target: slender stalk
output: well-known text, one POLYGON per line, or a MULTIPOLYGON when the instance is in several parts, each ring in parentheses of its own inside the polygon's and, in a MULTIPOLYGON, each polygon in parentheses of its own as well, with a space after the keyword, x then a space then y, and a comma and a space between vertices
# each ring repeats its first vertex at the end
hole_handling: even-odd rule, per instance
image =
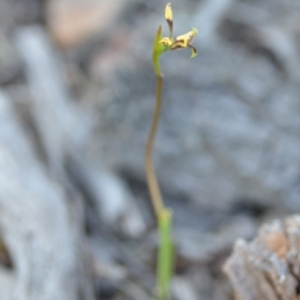
POLYGON ((153 148, 159 120, 162 102, 163 75, 160 66, 160 55, 168 50, 172 50, 184 48, 190 48, 192 51, 192 57, 197 56, 197 50, 189 44, 197 34, 197 29, 194 28, 189 32, 174 39, 172 38, 173 24, 173 17, 171 3, 167 3, 165 11, 165 18, 168 24, 169 30, 169 37, 162 37, 162 26, 160 25, 157 30, 153 44, 152 61, 157 81, 156 90, 156 99, 154 113, 145 152, 145 160, 146 176, 151 200, 156 217, 158 229, 159 240, 157 260, 157 300, 169 300, 169 289, 174 269, 174 245, 172 237, 172 214, 171 210, 165 207, 153 165, 153 148))
POLYGON ((146 174, 150 195, 153 206, 157 219, 159 218, 160 212, 164 210, 164 205, 159 186, 153 165, 153 151, 154 141, 158 126, 161 108, 162 100, 162 96, 163 78, 162 74, 158 74, 157 77, 156 98, 155 109, 153 116, 152 123, 147 143, 146 147, 145 156, 145 162, 146 174))
POLYGON ((172 231, 172 214, 170 210, 164 206, 163 199, 160 190, 153 164, 153 160, 152 159, 154 142, 158 126, 162 102, 163 75, 160 73, 156 75, 157 80, 155 108, 153 116, 152 123, 146 147, 145 156, 146 175, 151 199, 155 213, 158 225, 159 241, 157 261, 157 294, 158 300, 169 300, 169 285, 173 273, 174 263, 174 248, 171 231, 172 231))
POLYGON ((164 206, 163 200, 156 175, 153 164, 153 154, 154 142, 158 126, 162 102, 163 75, 161 71, 159 59, 164 50, 162 45, 158 42, 162 39, 161 33, 162 29, 161 24, 158 28, 155 38, 153 48, 153 58, 152 56, 154 70, 157 82, 156 88, 155 107, 151 127, 146 146, 145 155, 145 160, 146 176, 151 200, 156 217, 158 227, 159 241, 157 260, 157 300, 169 300, 169 287, 174 267, 174 247, 171 233, 172 229, 172 214, 170 210, 164 206))

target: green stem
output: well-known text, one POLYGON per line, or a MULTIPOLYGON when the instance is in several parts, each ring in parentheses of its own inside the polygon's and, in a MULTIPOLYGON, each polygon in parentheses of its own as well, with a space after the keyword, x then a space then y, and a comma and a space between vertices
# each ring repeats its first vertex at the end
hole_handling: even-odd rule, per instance
POLYGON ((172 238, 172 215, 170 209, 165 209, 161 213, 159 219, 159 245, 157 263, 157 291, 159 300, 165 300, 169 299, 169 287, 171 278, 172 278, 174 266, 174 246, 172 238))

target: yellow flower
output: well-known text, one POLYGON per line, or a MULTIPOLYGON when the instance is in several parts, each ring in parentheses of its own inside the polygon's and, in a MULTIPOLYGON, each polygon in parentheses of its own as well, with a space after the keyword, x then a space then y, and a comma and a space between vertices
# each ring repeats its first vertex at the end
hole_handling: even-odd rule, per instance
POLYGON ((159 42, 160 44, 165 45, 169 47, 171 47, 173 43, 173 42, 170 38, 166 37, 162 38, 159 42))
POLYGON ((190 31, 185 34, 178 36, 177 36, 174 40, 172 36, 173 26, 173 15, 171 6, 171 2, 166 5, 165 12, 165 18, 168 24, 169 30, 169 37, 165 37, 160 40, 159 43, 160 44, 164 46, 164 51, 171 50, 189 48, 191 49, 192 53, 191 58, 195 57, 197 54, 197 50, 191 44, 192 40, 194 39, 197 34, 198 30, 194 28, 190 31))

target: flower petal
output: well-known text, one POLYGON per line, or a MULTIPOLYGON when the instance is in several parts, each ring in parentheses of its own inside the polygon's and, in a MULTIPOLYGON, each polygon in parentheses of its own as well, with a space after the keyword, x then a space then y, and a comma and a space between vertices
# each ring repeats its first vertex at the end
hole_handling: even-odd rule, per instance
POLYGON ((180 49, 186 48, 189 45, 186 43, 187 41, 183 39, 179 40, 176 40, 172 43, 171 48, 171 50, 180 49))
POLYGON ((175 41, 182 41, 186 46, 186 48, 188 44, 191 43, 191 42, 197 34, 198 32, 199 31, 195 28, 192 29, 192 30, 183 35, 181 35, 175 38, 175 41))
POLYGON ((188 47, 192 50, 192 53, 191 58, 195 57, 198 53, 196 48, 195 48, 191 45, 189 43, 188 47))
POLYGON ((173 15, 171 5, 171 3, 169 3, 166 5, 165 12, 165 18, 168 24, 170 34, 169 37, 172 38, 173 24, 173 15))

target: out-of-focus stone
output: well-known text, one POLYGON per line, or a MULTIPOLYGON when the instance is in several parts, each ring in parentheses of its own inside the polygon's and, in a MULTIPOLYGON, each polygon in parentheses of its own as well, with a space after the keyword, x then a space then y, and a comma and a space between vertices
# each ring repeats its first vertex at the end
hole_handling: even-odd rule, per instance
POLYGON ((179 255, 189 262, 197 262, 206 263, 212 261, 217 257, 228 251, 231 247, 231 246, 238 237, 242 237, 246 239, 253 237, 255 233, 256 226, 252 219, 240 216, 242 217, 236 217, 226 224, 224 224, 214 233, 201 232, 198 230, 195 231, 182 229, 175 232, 175 237, 179 255))
MULTIPOLYGON (((264 205, 280 207, 281 212, 285 209, 299 210, 299 167, 296 162, 300 159, 298 132, 300 127, 299 117, 299 79, 296 72, 291 71, 290 65, 299 66, 294 54, 286 60, 286 53, 297 53, 296 40, 298 30, 291 26, 284 26, 279 34, 270 35, 283 23, 297 24, 290 5, 282 3, 264 1, 264 5, 258 4, 254 6, 264 15, 267 6, 269 11, 280 9, 284 12, 280 18, 272 15, 273 21, 265 20, 267 26, 271 26, 272 30, 262 31, 258 20, 249 25, 249 19, 242 23, 247 29, 241 31, 240 21, 233 22, 239 15, 232 7, 223 16, 216 33, 216 39, 213 45, 208 44, 204 49, 200 39, 196 38, 194 44, 198 49, 199 54, 194 60, 189 60, 184 53, 175 51, 162 55, 162 67, 165 77, 162 112, 155 145, 154 161, 160 183, 163 187, 165 198, 170 194, 182 195, 204 207, 215 209, 226 209, 240 199, 249 199, 253 203, 258 201, 264 205), (232 22, 227 30, 235 36, 235 40, 230 39, 223 27, 228 27, 228 18, 232 22), (283 39, 289 42, 281 52, 276 48, 283 39), (268 34, 268 43, 260 38, 268 34), (281 70, 278 64, 284 66, 281 70)), ((102 157, 113 168, 126 170, 137 175, 137 180, 143 180, 143 152, 149 130, 154 105, 155 81, 151 64, 151 40, 139 38, 131 44, 149 49, 144 61, 136 56, 135 71, 124 65, 122 70, 114 74, 112 83, 100 88, 97 94, 99 113, 99 139, 94 138, 95 155, 102 157)), ((138 24, 138 31, 147 33, 150 26, 146 18, 138 24)), ((92 74, 97 74, 97 78, 106 78, 106 69, 100 67, 92 74)), ((179 22, 175 18, 177 32, 179 22)), ((157 24, 152 26, 154 33, 157 24)), ((176 12, 176 2, 173 7, 176 12)), ((164 21, 162 15, 160 21, 164 21)))
POLYGON ((97 0, 54 0, 48 1, 47 12, 47 22, 50 30, 54 38, 60 46, 68 48, 79 44, 87 38, 96 33, 103 31, 116 21, 125 6, 127 1, 121 0, 112 1, 104 0, 101 1, 97 0))
POLYGON ((0 299, 3 300, 8 300, 12 299, 12 294, 13 288, 15 284, 15 280, 13 272, 10 270, 0 267, 0 299))
POLYGON ((172 285, 171 289, 175 299, 195 300, 199 299, 199 294, 198 296, 194 286, 186 279, 181 276, 175 276, 172 281, 172 285))

